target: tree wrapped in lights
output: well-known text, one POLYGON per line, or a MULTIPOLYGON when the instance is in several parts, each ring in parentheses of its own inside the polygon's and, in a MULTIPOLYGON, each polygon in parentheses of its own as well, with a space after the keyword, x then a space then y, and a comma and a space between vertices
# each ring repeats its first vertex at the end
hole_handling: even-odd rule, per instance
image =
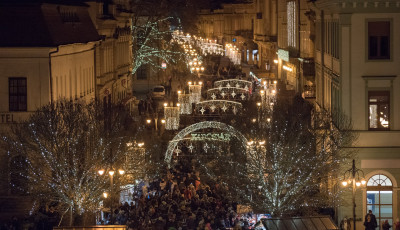
MULTIPOLYGON (((69 225, 74 224, 74 217, 93 211, 99 207, 103 192, 109 188, 109 178, 96 175, 97 170, 112 167, 116 170, 123 166, 127 149, 127 143, 131 142, 134 134, 127 136, 130 129, 130 116, 121 110, 115 110, 107 105, 107 109, 95 102, 89 104, 60 101, 55 103, 44 106, 33 113, 31 117, 24 123, 14 125, 9 133, 1 135, 2 143, 9 153, 10 157, 19 156, 24 157, 28 172, 19 176, 29 183, 24 187, 19 188, 32 197, 37 204, 50 203, 58 203, 58 208, 63 217, 69 211, 69 225)), ((115 180, 116 187, 125 181, 115 180)), ((142 168, 139 164, 135 168, 142 168)))
POLYGON ((239 122, 235 127, 243 133, 245 133, 248 140, 246 152, 234 158, 217 160, 213 167, 205 167, 210 178, 218 178, 229 187, 230 196, 242 204, 249 204, 255 212, 264 213, 269 213, 274 216, 310 214, 322 207, 332 207, 339 204, 339 197, 334 188, 338 185, 338 178, 341 165, 348 161, 352 156, 353 152, 348 149, 357 136, 351 131, 351 123, 343 116, 338 115, 332 116, 328 111, 319 111, 299 96, 296 96, 293 101, 285 100, 278 98, 273 111, 269 126, 261 126, 256 122, 239 122), (221 174, 220 169, 223 165, 224 170, 221 174))
POLYGON ((161 69, 162 67, 160 62, 161 60, 169 64, 177 65, 180 61, 184 63, 185 59, 184 53, 177 43, 171 42, 172 36, 172 32, 169 28, 169 23, 170 17, 156 18, 147 17, 143 16, 142 18, 136 19, 134 24, 132 25, 133 41, 133 66, 132 71, 133 75, 141 66, 149 65, 155 69, 161 69))
POLYGON ((254 191, 258 191, 253 194, 251 203, 256 205, 264 210, 268 210, 274 216, 297 214, 302 211, 314 211, 319 207, 332 207, 338 198, 338 194, 333 192, 332 186, 336 185, 341 165, 351 157, 352 152, 347 149, 357 137, 351 131, 351 123, 343 116, 333 116, 327 111, 319 111, 300 97, 295 97, 293 101, 278 101, 273 111, 270 128, 258 130, 255 136, 261 145, 249 144, 247 170, 254 191))

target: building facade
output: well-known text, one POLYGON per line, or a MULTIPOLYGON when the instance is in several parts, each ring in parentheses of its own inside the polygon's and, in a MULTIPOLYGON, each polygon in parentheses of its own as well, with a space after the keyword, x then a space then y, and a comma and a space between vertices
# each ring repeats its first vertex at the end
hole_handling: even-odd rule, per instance
POLYGON ((277 40, 278 48, 277 52, 278 56, 278 78, 284 82, 288 90, 293 90, 298 93, 302 93, 305 98, 314 97, 311 89, 315 88, 314 73, 314 29, 313 12, 309 7, 306 0, 292 0, 290 1, 278 1, 278 11, 277 15, 278 31, 278 38, 277 40))
MULTIPOLYGON (((356 195, 356 204, 357 228, 361 229, 367 210, 372 210, 376 216, 380 227, 385 219, 392 223, 400 216, 399 203, 399 189, 397 184, 400 179, 400 81, 400 44, 395 41, 400 41, 400 1, 345 1, 319 0, 309 4, 316 13, 316 43, 315 47, 316 95, 316 103, 324 109, 342 112, 350 118, 353 123, 353 129, 359 136, 357 141, 351 148, 357 150, 356 159, 356 166, 363 170, 367 182, 366 187, 358 189, 356 195)), ((352 217, 351 191, 339 186, 343 191, 347 202, 338 209, 338 223, 345 217, 352 217)))
MULTIPOLYGON (((131 21, 132 15, 128 0, 102 1, 90 1, 59 2, 52 3, 42 2, 4 3, 0 4, 0 27, 7 32, 0 37, 0 130, 6 133, 12 123, 24 122, 38 108, 52 102, 63 99, 74 101, 83 101, 90 102, 96 99, 106 103, 122 103, 126 105, 132 102, 131 74, 132 70, 132 50, 131 21)), ((5 149, 0 149, 0 219, 9 220, 12 215, 18 216, 28 213, 29 198, 24 196, 10 185, 17 183, 14 177, 19 173, 22 158, 17 156, 10 159, 5 149)))
POLYGON ((93 1, 85 2, 90 6, 89 9, 90 16, 99 34, 102 38, 100 43, 96 48, 96 69, 95 73, 96 85, 96 98, 107 103, 119 103, 128 101, 132 96, 131 78, 132 70, 132 37, 131 33, 132 17, 132 13, 128 0, 103 1, 93 1))

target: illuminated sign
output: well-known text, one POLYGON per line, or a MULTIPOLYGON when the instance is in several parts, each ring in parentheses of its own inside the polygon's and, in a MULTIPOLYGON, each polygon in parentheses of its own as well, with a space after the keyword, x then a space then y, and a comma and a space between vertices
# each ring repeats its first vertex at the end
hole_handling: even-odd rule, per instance
POLYGON ((284 49, 279 49, 278 52, 278 57, 283 60, 289 62, 289 51, 283 50, 284 49))

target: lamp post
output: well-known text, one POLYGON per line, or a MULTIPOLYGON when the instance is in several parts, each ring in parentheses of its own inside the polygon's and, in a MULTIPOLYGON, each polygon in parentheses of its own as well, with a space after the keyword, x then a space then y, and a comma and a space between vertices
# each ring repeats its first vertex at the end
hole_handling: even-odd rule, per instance
MULTIPOLYGON (((112 168, 109 171, 108 169, 108 173, 110 177, 110 194, 107 194, 105 191, 103 194, 104 198, 110 197, 110 220, 112 225, 113 223, 113 199, 114 181, 113 179, 115 172, 112 168)), ((106 175, 105 171, 104 169, 100 169, 99 171, 98 169, 98 174, 101 176, 106 175)), ((119 169, 118 172, 121 176, 122 175, 126 172, 123 169, 119 169)))
POLYGON ((345 187, 350 184, 352 184, 352 200, 353 210, 352 208, 353 214, 353 229, 356 230, 356 215, 355 210, 356 206, 355 197, 356 188, 366 184, 366 182, 364 178, 364 172, 361 170, 356 168, 355 165, 355 161, 353 158, 352 166, 353 167, 345 171, 343 178, 342 185, 345 187), (362 175, 361 179, 360 177, 360 172, 362 175))

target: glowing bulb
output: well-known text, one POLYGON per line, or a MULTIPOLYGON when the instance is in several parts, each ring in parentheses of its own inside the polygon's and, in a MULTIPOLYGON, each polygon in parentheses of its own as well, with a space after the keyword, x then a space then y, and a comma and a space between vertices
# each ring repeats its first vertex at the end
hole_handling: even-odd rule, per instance
POLYGON ((144 145, 143 141, 142 143, 138 143, 139 148, 140 147, 144 146, 144 145))
MULTIPOLYGON (((178 92, 178 94, 181 94, 182 93, 179 89, 178 92)), ((164 105, 165 105, 165 104, 164 103, 164 105)))
POLYGON ((356 182, 356 186, 359 186, 357 187, 361 186, 361 182, 356 182))
POLYGON ((362 185, 365 185, 366 184, 366 180, 362 179, 361 182, 362 185))
POLYGON ((168 105, 168 103, 164 103, 164 107, 167 107, 168 105))
POLYGON ((348 182, 347 184, 347 181, 343 181, 342 184, 343 186, 347 186, 348 182))
POLYGON ((190 81, 189 80, 188 85, 191 85, 193 83, 190 81))
POLYGON ((163 124, 165 124, 166 120, 165 122, 165 119, 162 119, 161 122, 163 124))
POLYGON ((122 169, 119 169, 118 171, 120 175, 122 175, 126 172, 122 169))
POLYGON ((108 197, 108 193, 106 192, 104 192, 103 195, 104 198, 107 198, 108 197))
POLYGON ((146 120, 147 124, 150 124, 152 122, 150 121, 152 120, 148 119, 146 120))
POLYGON ((261 103, 259 102, 258 101, 257 106, 261 106, 261 103))
POLYGON ((105 171, 104 169, 100 169, 102 170, 98 170, 99 175, 103 175, 105 171))
POLYGON ((181 106, 180 105, 180 103, 177 103, 177 107, 181 106))
POLYGON ((110 176, 113 176, 115 172, 112 170, 110 170, 109 173, 110 176))

